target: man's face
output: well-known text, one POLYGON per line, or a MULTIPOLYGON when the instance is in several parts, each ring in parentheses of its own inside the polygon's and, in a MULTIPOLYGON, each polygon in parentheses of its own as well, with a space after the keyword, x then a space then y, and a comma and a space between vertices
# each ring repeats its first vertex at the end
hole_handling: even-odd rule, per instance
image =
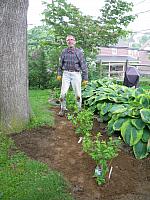
POLYGON ((74 47, 76 43, 75 38, 72 36, 68 36, 66 39, 66 40, 68 47, 74 47))

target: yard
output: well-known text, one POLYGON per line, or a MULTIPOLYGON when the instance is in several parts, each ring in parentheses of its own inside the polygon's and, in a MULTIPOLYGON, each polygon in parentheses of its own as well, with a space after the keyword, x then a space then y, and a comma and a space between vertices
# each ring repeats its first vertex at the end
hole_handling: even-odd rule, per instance
MULTIPOLYGON (((79 138, 76 134, 71 122, 64 117, 62 118, 57 115, 58 107, 50 107, 48 111, 52 112, 55 117, 55 122, 53 127, 46 126, 29 130, 24 131, 20 134, 12 134, 11 136, 17 146, 20 150, 24 152, 31 158, 42 162, 47 164, 50 169, 56 170, 63 174, 65 179, 71 184, 71 193, 76 200, 149 200, 150 192, 150 159, 148 158, 141 160, 137 160, 134 156, 130 150, 130 148, 125 145, 123 145, 119 153, 118 157, 114 159, 111 165, 113 168, 111 178, 102 186, 98 186, 96 183, 95 178, 92 177, 94 173, 95 163, 87 154, 82 151, 82 147, 81 143, 78 143, 79 138)), ((100 124, 96 121, 94 122, 93 133, 100 130, 105 137, 106 133, 105 124, 100 124)))

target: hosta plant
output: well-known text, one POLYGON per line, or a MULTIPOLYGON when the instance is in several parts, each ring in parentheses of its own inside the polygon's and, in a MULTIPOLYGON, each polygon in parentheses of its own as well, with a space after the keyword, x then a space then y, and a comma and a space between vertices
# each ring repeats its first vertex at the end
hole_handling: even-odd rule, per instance
POLYGON ((110 81, 102 80, 98 80, 90 83, 83 93, 84 100, 86 105, 93 109, 93 111, 99 114, 101 121, 105 121, 108 122, 108 134, 110 135, 116 131, 120 131, 124 142, 133 147, 133 151, 136 158, 141 159, 145 157, 149 154, 150 145, 150 92, 146 92, 140 88, 136 89, 118 85, 110 81))
POLYGON ((141 159, 146 157, 149 153, 150 145, 149 147, 150 141, 150 96, 148 95, 143 95, 143 94, 136 97, 135 96, 135 100, 122 110, 116 108, 112 113, 112 117, 110 121, 108 123, 108 132, 110 136, 114 131, 120 131, 123 139, 128 145, 133 147, 134 154, 136 158, 141 159))

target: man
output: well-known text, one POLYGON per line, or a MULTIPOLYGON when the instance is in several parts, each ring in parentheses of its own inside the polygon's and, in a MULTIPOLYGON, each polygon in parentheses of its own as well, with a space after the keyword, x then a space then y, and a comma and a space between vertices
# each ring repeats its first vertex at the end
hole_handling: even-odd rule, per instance
POLYGON ((68 47, 63 50, 60 59, 60 66, 58 69, 58 73, 57 80, 62 80, 61 92, 60 97, 61 109, 59 113, 59 116, 64 116, 65 113, 67 109, 66 106, 66 95, 71 84, 75 94, 77 102, 78 108, 80 111, 82 102, 81 91, 81 80, 83 85, 86 85, 88 81, 88 72, 87 65, 85 61, 83 53, 81 50, 82 49, 75 48, 76 41, 74 36, 70 35, 68 35, 66 39, 66 40, 68 47))

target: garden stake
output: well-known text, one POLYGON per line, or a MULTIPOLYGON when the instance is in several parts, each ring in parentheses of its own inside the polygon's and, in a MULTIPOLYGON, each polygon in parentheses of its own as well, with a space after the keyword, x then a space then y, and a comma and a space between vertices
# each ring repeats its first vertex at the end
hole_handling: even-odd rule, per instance
POLYGON ((111 166, 109 173, 108 179, 109 178, 110 179, 112 172, 113 167, 111 166))
POLYGON ((80 137, 78 143, 80 143, 82 141, 83 137, 80 137))

